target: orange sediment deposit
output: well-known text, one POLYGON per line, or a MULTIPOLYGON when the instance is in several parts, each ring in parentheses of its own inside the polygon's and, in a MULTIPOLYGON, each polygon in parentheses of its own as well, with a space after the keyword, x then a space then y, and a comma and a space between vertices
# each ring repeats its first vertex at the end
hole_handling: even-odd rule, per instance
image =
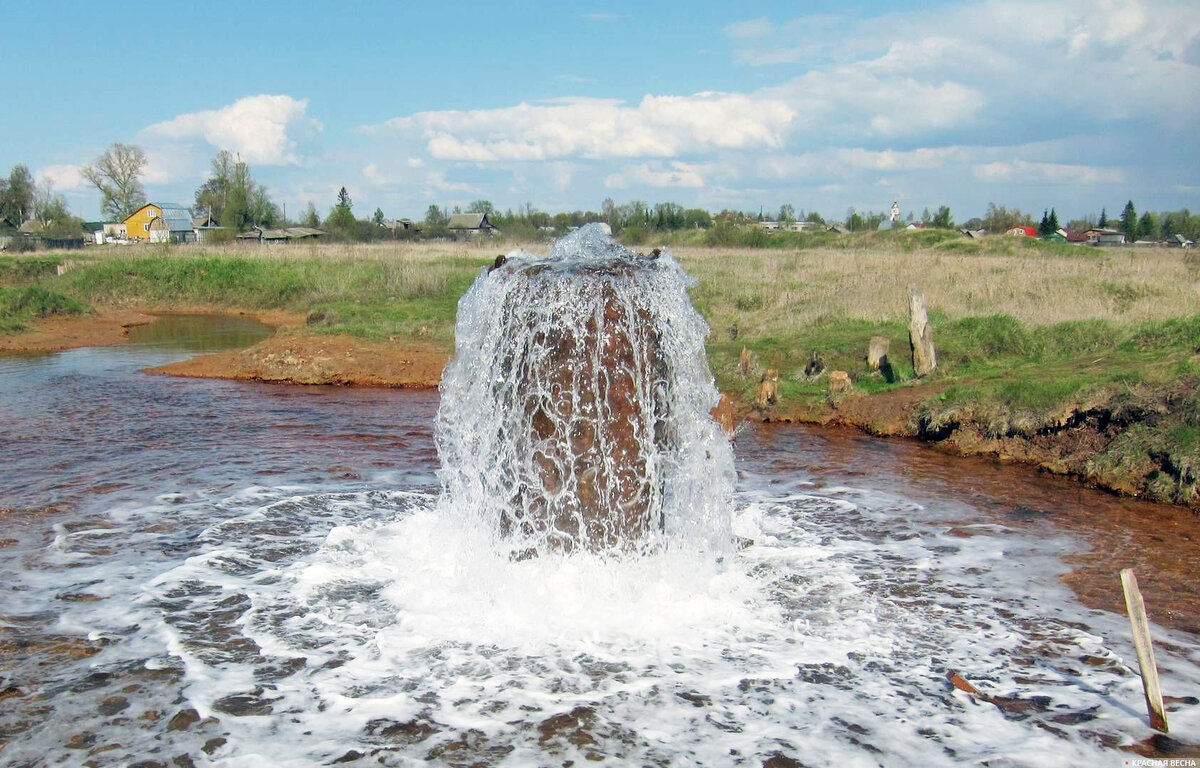
POLYGON ((316 334, 288 329, 281 332, 249 348, 199 356, 188 360, 148 369, 147 373, 177 376, 317 385, 344 385, 401 388, 432 388, 437 386, 449 355, 431 345, 367 340, 346 336, 316 334))
POLYGON ((86 347, 119 345, 125 342, 130 328, 154 322, 155 318, 151 315, 131 310, 104 310, 92 315, 72 316, 56 316, 38 320, 32 328, 14 334, 0 336, 0 352, 47 352, 86 347))

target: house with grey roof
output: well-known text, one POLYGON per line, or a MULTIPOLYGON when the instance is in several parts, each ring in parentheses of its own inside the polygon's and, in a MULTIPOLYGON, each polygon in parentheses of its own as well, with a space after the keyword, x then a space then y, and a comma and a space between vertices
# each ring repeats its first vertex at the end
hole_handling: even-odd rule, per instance
POLYGON ((466 213, 464 214, 453 214, 450 218, 447 229, 458 238, 463 239, 483 235, 490 237, 500 231, 490 221, 487 213, 466 213))

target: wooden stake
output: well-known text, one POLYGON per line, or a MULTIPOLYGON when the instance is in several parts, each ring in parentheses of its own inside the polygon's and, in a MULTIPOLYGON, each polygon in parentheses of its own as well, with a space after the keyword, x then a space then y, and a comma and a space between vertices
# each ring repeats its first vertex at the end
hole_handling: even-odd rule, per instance
POLYGON ((1146 613, 1142 596, 1132 569, 1123 569, 1120 573, 1125 600, 1132 628, 1134 642, 1139 663, 1150 724, 1154 728, 1163 733, 1168 733, 1168 727, 1146 613))

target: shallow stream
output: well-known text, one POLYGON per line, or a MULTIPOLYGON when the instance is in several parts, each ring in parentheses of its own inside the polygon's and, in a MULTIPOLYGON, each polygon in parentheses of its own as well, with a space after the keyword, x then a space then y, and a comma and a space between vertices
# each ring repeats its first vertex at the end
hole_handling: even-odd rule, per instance
MULTIPOLYGON (((176 318, 178 335, 164 341, 153 325, 129 346, 0 359, 0 740, 2 765, 580 765, 592 759, 632 765, 947 765, 1122 765, 1131 755, 1117 750, 1150 737, 1126 617, 1082 604, 1062 578, 1095 544, 1080 528, 1057 520, 1113 500, 1012 468, 948 460, 917 446, 799 428, 743 429, 736 441, 735 533, 751 543, 718 563, 673 550, 617 563, 580 555, 516 561, 481 554, 477 540, 436 513, 438 461, 432 433, 438 402, 436 392, 290 387, 147 376, 138 371, 267 332, 245 321, 176 318), (951 669, 997 699, 981 703, 947 682, 951 669)), ((1154 629, 1165 693, 1184 698, 1200 695, 1200 639, 1185 622, 1154 629)), ((1196 741, 1200 712, 1191 699, 1170 706, 1172 734, 1196 741)))

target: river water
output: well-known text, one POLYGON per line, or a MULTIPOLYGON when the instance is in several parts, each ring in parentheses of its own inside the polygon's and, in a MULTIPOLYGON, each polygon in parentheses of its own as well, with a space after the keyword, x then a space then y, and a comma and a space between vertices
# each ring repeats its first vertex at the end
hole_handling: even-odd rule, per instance
MULTIPOLYGON (((439 516, 434 392, 289 387, 147 376, 138 370, 262 337, 266 329, 230 318, 173 318, 141 332, 128 347, 0 358, 0 765, 97 765, 578 765, 594 760, 633 765, 1123 765, 1127 747, 1150 737, 1126 619, 1096 599, 1085 606, 1063 578, 1104 547, 1084 524, 1087 513, 1119 502, 1014 468, 944 459, 918 446, 802 428, 744 429, 738 436, 734 530, 748 545, 717 563, 670 551, 617 563, 583 555, 516 562, 479 556, 470 534, 439 516), (946 676, 952 669, 997 699, 985 704, 952 687, 946 676)), ((1189 607, 1154 633, 1174 735, 1195 742, 1200 715, 1200 639, 1189 607)))

